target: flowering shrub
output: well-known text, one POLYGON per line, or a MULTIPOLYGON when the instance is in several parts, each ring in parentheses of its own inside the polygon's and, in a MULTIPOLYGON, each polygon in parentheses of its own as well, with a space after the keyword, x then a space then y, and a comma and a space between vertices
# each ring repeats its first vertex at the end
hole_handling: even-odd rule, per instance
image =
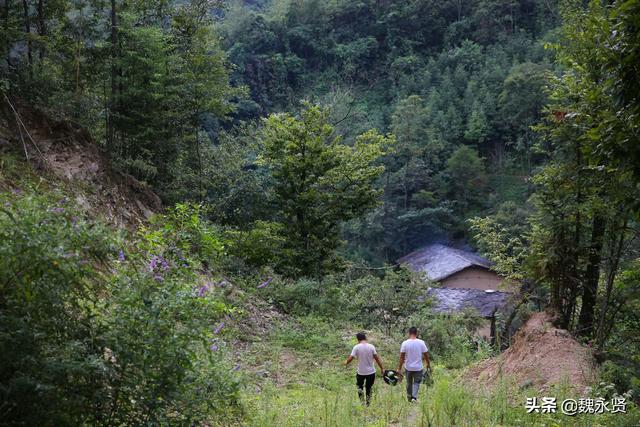
POLYGON ((58 194, 37 195, 17 190, 0 194, 0 417, 3 423, 29 425, 187 425, 220 423, 240 413, 238 386, 224 357, 222 316, 231 311, 215 286, 207 286, 205 293, 197 291, 206 265, 215 261, 223 247, 213 230, 199 219, 198 207, 179 206, 137 235, 134 243, 125 247, 114 231, 95 221, 89 221, 65 198, 58 194))
POLYGON ((103 357, 105 324, 101 320, 99 295, 104 292, 104 276, 96 266, 104 264, 115 249, 115 242, 108 229, 96 223, 91 224, 75 211, 61 195, 39 196, 15 188, 12 192, 0 194, 0 408, 0 419, 9 424, 40 425, 61 425, 80 424, 93 410, 93 405, 102 399, 109 370, 109 362, 103 357))
POLYGON ((238 386, 231 375, 232 371, 223 358, 222 343, 219 338, 223 331, 224 325, 220 318, 232 310, 221 299, 221 287, 211 282, 196 286, 201 279, 198 272, 215 260, 223 248, 213 229, 200 219, 199 206, 179 205, 165 216, 158 216, 151 227, 140 232, 130 257, 125 253, 126 261, 120 262, 112 283, 115 297, 109 315, 109 343, 116 360, 111 390, 115 424, 191 424, 234 415, 239 411, 238 386))

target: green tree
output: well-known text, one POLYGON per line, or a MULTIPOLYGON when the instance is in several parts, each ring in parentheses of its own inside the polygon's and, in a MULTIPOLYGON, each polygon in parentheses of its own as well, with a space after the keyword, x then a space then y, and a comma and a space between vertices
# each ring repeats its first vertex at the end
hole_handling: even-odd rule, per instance
POLYGON ((334 135, 333 127, 327 121, 328 111, 317 106, 305 104, 299 118, 286 114, 274 114, 265 119, 263 139, 264 148, 259 159, 260 163, 269 169, 274 183, 273 188, 279 219, 285 226, 287 240, 283 255, 283 267, 288 274, 317 275, 336 265, 335 251, 340 244, 339 233, 341 223, 361 215, 376 204, 380 191, 373 185, 385 168, 377 162, 393 140, 372 130, 358 136, 353 144, 349 145, 342 142, 339 136, 334 135))
POLYGON ((430 126, 431 105, 426 105, 422 98, 415 94, 399 101, 392 116, 391 129, 397 139, 396 148, 386 159, 386 167, 383 221, 388 247, 398 255, 405 253, 417 244, 423 243, 426 236, 442 233, 442 229, 448 225, 448 207, 436 197, 438 184, 437 171, 443 167, 447 145, 430 126))
POLYGON ((516 148, 521 154, 529 167, 532 147, 538 139, 531 128, 534 124, 538 123, 541 117, 542 108, 548 100, 544 88, 546 80, 547 65, 524 62, 513 67, 504 81, 502 90, 498 97, 498 109, 501 121, 509 138, 515 138, 515 141, 507 141, 511 143, 516 142, 516 148))
POLYGON ((488 125, 486 116, 483 110, 479 105, 477 108, 474 108, 471 114, 468 122, 467 127, 464 133, 464 137, 468 140, 482 144, 487 137, 488 133, 488 125))
POLYGON ((445 172, 448 179, 448 194, 455 202, 457 213, 462 215, 468 212, 479 208, 482 204, 482 197, 486 190, 487 180, 486 171, 483 161, 478 154, 473 148, 463 145, 454 152, 447 161, 447 166, 445 172))

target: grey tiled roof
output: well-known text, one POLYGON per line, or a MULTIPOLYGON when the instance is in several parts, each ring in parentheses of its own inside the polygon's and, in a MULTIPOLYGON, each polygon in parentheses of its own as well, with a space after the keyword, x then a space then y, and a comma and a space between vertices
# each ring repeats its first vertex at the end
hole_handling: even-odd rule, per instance
POLYGON ((428 279, 435 281, 439 281, 451 275, 471 266, 476 266, 489 269, 491 262, 471 252, 465 251, 447 246, 442 244, 432 244, 419 249, 399 259, 398 262, 406 265, 412 270, 418 272, 425 272, 428 279))
POLYGON ((459 312, 467 308, 476 309, 482 317, 489 317, 493 315, 495 311, 505 311, 513 294, 509 292, 489 291, 474 289, 450 288, 429 288, 427 294, 433 301, 433 311, 437 313, 452 313, 459 312))

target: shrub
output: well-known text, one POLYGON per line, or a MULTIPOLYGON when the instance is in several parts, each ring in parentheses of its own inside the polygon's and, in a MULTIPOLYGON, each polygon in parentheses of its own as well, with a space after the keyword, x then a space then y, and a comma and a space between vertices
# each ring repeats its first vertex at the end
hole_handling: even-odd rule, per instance
POLYGON ((610 390, 611 393, 615 392, 620 395, 631 391, 633 398, 637 400, 640 395, 640 380, 633 369, 627 368, 610 360, 606 360, 601 366, 600 371, 600 380, 607 384, 612 384, 615 388, 615 390, 610 390))
POLYGON ((222 316, 231 311, 214 285, 200 282, 199 272, 216 259, 223 247, 214 229, 200 220, 200 207, 181 204, 139 234, 130 249, 122 248, 112 231, 98 222, 86 220, 61 194, 27 195, 0 193, 0 406, 2 422, 9 425, 186 425, 218 423, 240 414, 238 386, 223 356, 222 329, 214 327, 222 316))
POLYGON ((190 425, 233 417, 240 412, 238 385, 231 375, 231 370, 223 356, 223 343, 219 336, 225 331, 218 326, 222 316, 233 311, 223 302, 221 289, 212 282, 202 283, 198 272, 216 260, 222 251, 223 245, 214 228, 201 219, 202 210, 201 206, 177 204, 167 215, 156 217, 151 227, 140 232, 131 254, 122 255, 112 282, 113 296, 106 317, 109 325, 108 350, 113 356, 113 373, 110 377, 110 423, 121 424, 190 425))
POLYGON ((481 324, 482 319, 469 313, 454 315, 435 315, 427 307, 411 316, 407 323, 418 327, 422 338, 427 344, 434 359, 450 368, 460 368, 479 358, 487 356, 490 350, 487 346, 480 345, 480 352, 474 336, 475 332, 481 324))
POLYGON ((58 193, 47 196, 27 195, 17 189, 10 193, 0 193, 0 399, 2 410, 0 416, 5 424, 44 425, 65 425, 80 424, 95 410, 94 406, 104 395, 106 378, 109 373, 109 363, 103 356, 105 325, 96 314, 100 311, 99 294, 104 291, 102 273, 94 266, 103 264, 114 250, 114 241, 105 227, 88 221, 75 211, 64 196, 58 193))
POLYGON ((277 306, 286 313, 298 315, 311 314, 327 318, 344 318, 348 303, 346 296, 341 283, 330 278, 322 281, 315 279, 302 279, 295 281, 285 281, 276 283, 271 287, 266 290, 266 296, 277 306))
POLYGON ((349 312, 353 320, 360 322, 367 326, 383 325, 388 335, 393 330, 398 330, 406 319, 421 308, 428 305, 425 295, 426 287, 425 282, 405 268, 396 271, 390 270, 386 272, 383 278, 370 275, 354 281, 346 287, 347 299, 350 308, 349 312))

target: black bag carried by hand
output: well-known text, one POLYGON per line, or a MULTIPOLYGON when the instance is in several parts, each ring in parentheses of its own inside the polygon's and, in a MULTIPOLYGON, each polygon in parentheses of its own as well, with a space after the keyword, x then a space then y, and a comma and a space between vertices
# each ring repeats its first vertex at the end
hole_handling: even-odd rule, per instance
POLYGON ((422 381, 424 385, 429 386, 433 385, 433 374, 431 368, 428 368, 424 370, 423 375, 423 381, 422 381))

